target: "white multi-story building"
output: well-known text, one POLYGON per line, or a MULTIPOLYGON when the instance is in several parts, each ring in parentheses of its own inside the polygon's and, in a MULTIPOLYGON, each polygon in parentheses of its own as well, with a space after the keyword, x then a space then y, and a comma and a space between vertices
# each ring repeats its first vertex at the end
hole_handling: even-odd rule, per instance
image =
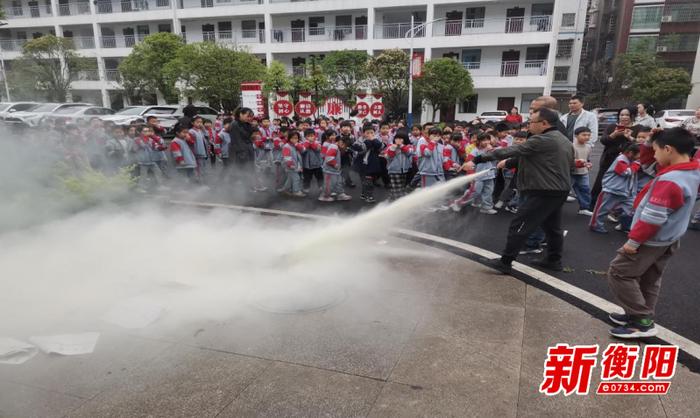
POLYGON ((172 32, 182 35, 187 42, 216 41, 246 48, 269 64, 273 59, 285 63, 291 73, 301 71, 310 55, 321 56, 331 51, 347 49, 364 50, 373 55, 390 48, 409 49, 409 40, 405 38, 412 16, 417 24, 433 21, 417 32, 412 47, 426 58, 451 57, 462 63, 472 74, 477 95, 473 99, 456 105, 454 118, 465 119, 483 111, 521 107, 525 110, 532 98, 544 94, 568 96, 576 90, 587 0, 460 0, 353 0, 11 0, 3 0, 8 24, 0 29, 0 45, 5 63, 11 68, 13 59, 20 55, 22 44, 28 40, 49 33, 72 38, 79 54, 96 60, 95 70, 82 72, 72 86, 74 97, 108 106, 118 106, 121 101, 118 66, 134 45, 153 32, 172 32))

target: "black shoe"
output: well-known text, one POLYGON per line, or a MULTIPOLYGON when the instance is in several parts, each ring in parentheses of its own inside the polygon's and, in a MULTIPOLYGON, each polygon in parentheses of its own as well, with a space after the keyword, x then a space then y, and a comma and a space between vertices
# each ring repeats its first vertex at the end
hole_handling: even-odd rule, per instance
POLYGON ((609 313, 608 317, 610 321, 617 325, 623 326, 627 325, 627 324, 631 319, 628 314, 613 313, 609 313))
POLYGON ((510 263, 506 264, 500 259, 490 259, 483 263, 487 266, 503 274, 508 274, 508 275, 512 273, 512 267, 510 263))
POLYGON ((563 267, 560 261, 552 261, 545 259, 541 260, 536 260, 532 262, 532 265, 548 270, 560 272, 563 271, 563 267))

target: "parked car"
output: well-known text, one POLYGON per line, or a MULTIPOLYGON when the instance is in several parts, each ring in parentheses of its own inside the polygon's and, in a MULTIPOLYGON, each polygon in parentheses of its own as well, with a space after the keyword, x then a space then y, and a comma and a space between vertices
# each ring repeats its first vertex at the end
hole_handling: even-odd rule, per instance
MULTIPOLYGON (((149 106, 129 106, 117 112, 112 115, 99 117, 104 121, 109 121, 119 125, 128 125, 132 123, 145 123, 148 116, 156 116, 161 126, 167 130, 164 136, 169 137, 173 136, 172 130, 178 119, 184 116, 183 111, 184 105, 151 105, 149 106)), ((218 114, 218 112, 212 108, 205 106, 196 106, 197 114, 214 122, 218 114)))
POLYGON ((13 126, 32 127, 36 127, 40 125, 46 117, 48 115, 63 108, 92 106, 91 104, 85 103, 43 103, 27 111, 17 111, 7 116, 4 120, 5 124, 13 126))
POLYGON ((596 108, 592 110, 596 114, 598 121, 598 132, 599 136, 605 133, 608 126, 613 125, 617 123, 619 111, 622 110, 619 108, 596 108))
POLYGON ((656 122, 659 127, 666 129, 680 126, 680 125, 684 120, 694 116, 696 110, 680 109, 674 109, 672 110, 662 110, 655 113, 654 116, 656 122))
POLYGON ((40 103, 30 102, 4 102, 0 104, 0 120, 4 120, 4 118, 13 113, 19 111, 29 111, 32 109, 37 107, 40 103))
POLYGON ((51 113, 46 116, 47 119, 59 120, 63 120, 67 123, 76 123, 82 121, 87 122, 105 115, 111 115, 115 113, 115 111, 108 108, 92 106, 83 106, 81 107, 75 106, 73 107, 64 107, 51 113))
POLYGON ((484 122, 489 121, 496 122, 500 122, 504 120, 508 113, 505 111, 486 111, 481 113, 482 114, 478 117, 484 122))

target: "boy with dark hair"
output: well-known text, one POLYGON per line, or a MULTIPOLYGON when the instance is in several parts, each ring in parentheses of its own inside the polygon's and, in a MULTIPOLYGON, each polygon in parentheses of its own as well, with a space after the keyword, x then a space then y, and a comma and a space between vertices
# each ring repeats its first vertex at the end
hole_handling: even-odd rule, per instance
POLYGON ((602 191, 597 199, 589 227, 591 231, 598 233, 608 233, 604 226, 604 220, 610 211, 616 207, 622 210, 623 214, 620 217, 620 228, 615 228, 619 230, 625 228, 625 224, 629 222, 632 210, 632 206, 636 193, 637 172, 641 166, 638 161, 639 155, 639 146, 633 143, 627 145, 624 150, 616 159, 606 172, 603 178, 602 187, 602 191))
POLYGON ((341 152, 341 165, 342 169, 341 172, 345 185, 354 189, 355 185, 351 178, 350 174, 352 163, 352 153, 351 148, 355 141, 355 137, 352 133, 353 129, 352 124, 350 121, 345 120, 340 123, 340 131, 338 139, 338 143, 342 143, 341 152))
POLYGON ((197 164, 195 156, 187 142, 188 134, 188 129, 186 126, 177 124, 175 128, 175 137, 170 143, 169 147, 175 166, 176 172, 182 175, 188 181, 193 178, 195 169, 197 164))
POLYGON ((591 138, 591 130, 587 127, 580 127, 575 129, 573 145, 574 150, 575 166, 571 176, 572 182, 572 188, 579 203, 578 215, 593 216, 592 212, 588 210, 591 202, 589 172, 589 170, 592 166, 590 159, 591 148, 588 144, 591 138))
POLYGON ((304 137, 302 154, 303 168, 303 192, 307 194, 309 193, 312 180, 314 178, 319 189, 323 188, 323 183, 324 179, 322 169, 323 161, 323 157, 321 154, 321 144, 318 142, 315 129, 309 128, 304 133, 304 137))
POLYGON ((608 282, 612 292, 624 310, 624 314, 614 313, 609 314, 610 320, 619 326, 611 330, 610 334, 619 338, 638 338, 656 335, 657 331, 654 325, 655 308, 661 285, 661 277, 669 259, 678 248, 680 239, 686 232, 700 184, 700 165, 690 157, 695 145, 695 138, 683 128, 671 128, 654 134, 652 141, 656 161, 664 168, 658 171, 657 176, 639 194, 634 203, 635 211, 628 239, 611 263, 608 273, 608 282))
POLYGON ((192 120, 192 127, 189 131, 189 135, 191 136, 194 149, 193 150, 197 163, 197 174, 201 181, 204 181, 207 174, 206 164, 208 156, 208 145, 206 133, 203 126, 203 119, 199 116, 195 116, 192 120))
POLYGON ((352 145, 353 149, 356 154, 354 163, 355 169, 360 175, 362 179, 362 189, 361 198, 367 203, 375 203, 374 192, 374 181, 381 172, 381 168, 379 158, 379 153, 383 147, 382 142, 375 138, 375 134, 374 127, 370 124, 365 124, 362 130, 363 138, 352 145))

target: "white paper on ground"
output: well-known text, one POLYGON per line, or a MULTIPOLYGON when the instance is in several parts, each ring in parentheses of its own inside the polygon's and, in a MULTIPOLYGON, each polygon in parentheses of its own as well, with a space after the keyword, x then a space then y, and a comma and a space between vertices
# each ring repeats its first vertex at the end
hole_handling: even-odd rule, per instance
POLYGON ((38 336, 30 337, 29 341, 36 345, 39 349, 48 354, 52 353, 64 355, 73 355, 88 354, 93 352, 100 334, 96 332, 89 332, 78 334, 66 334, 50 336, 38 336))
POLYGON ((23 363, 35 356, 38 352, 37 348, 33 345, 13 338, 0 338, 0 364, 7 364, 18 365, 23 363))
POLYGON ((128 329, 134 329, 143 328, 149 325, 156 320, 160 316, 163 309, 162 305, 155 301, 145 297, 134 297, 123 301, 112 307, 102 318, 103 321, 128 329))

